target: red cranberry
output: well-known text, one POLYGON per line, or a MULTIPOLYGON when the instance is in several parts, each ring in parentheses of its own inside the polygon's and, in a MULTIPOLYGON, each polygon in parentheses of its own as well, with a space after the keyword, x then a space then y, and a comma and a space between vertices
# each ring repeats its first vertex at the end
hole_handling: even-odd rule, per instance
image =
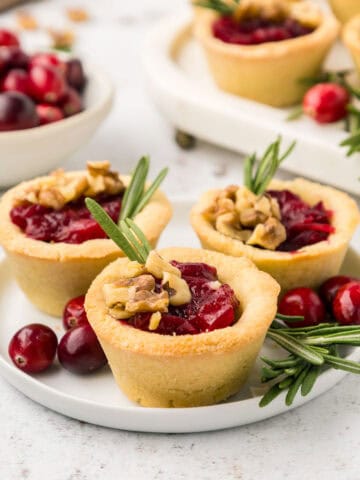
POLYGON ((56 54, 52 53, 37 53, 32 56, 30 60, 30 66, 39 66, 52 67, 58 69, 62 72, 66 71, 65 70, 65 66, 63 61, 59 59, 59 58, 56 54))
POLYGON ((55 333, 47 326, 40 324, 30 324, 20 329, 11 339, 8 350, 10 358, 17 367, 27 373, 35 373, 40 372, 46 369, 52 364, 55 357, 58 342, 55 333))
POLYGON ((9 69, 16 68, 27 69, 29 64, 29 57, 19 47, 13 46, 8 47, 0 47, 0 72, 9 69))
POLYGON ((0 29, 0 46, 18 46, 21 44, 20 43, 17 36, 13 33, 8 30, 4 29, 0 29))
POLYGON ((335 83, 325 83, 321 84, 318 84, 309 89, 305 95, 303 101, 303 111, 319 123, 331 123, 343 119, 347 114, 347 105, 349 104, 350 98, 348 91, 343 87, 335 83))
POLYGON ((341 324, 347 325, 350 324, 360 324, 360 281, 353 281, 341 287, 338 291, 335 297, 333 304, 333 310, 336 320, 341 324))
POLYGON ((64 113, 65 117, 71 116, 78 113, 82 111, 83 107, 81 97, 75 89, 71 88, 67 88, 64 94, 61 98, 58 104, 64 113))
POLYGON ((64 309, 63 316, 63 325, 66 331, 74 327, 88 323, 88 321, 84 306, 85 295, 81 295, 81 296, 71 299, 66 305, 64 309))
POLYGON ((68 84, 73 88, 79 92, 82 92, 86 84, 86 79, 83 68, 82 63, 79 59, 74 58, 69 60, 65 63, 65 76, 68 84))
POLYGON ((59 101, 64 93, 65 89, 65 82, 61 73, 55 68, 36 65, 29 69, 30 87, 31 94, 37 101, 47 103, 55 103, 59 101))
POLYGON ((80 374, 86 374, 98 369, 105 365, 107 361, 101 346, 94 332, 89 324, 83 324, 67 331, 60 341, 58 349, 58 358, 63 367, 73 373, 80 374))
POLYGON ((44 125, 62 120, 64 117, 63 113, 61 109, 53 105, 45 104, 40 104, 36 105, 36 110, 39 117, 40 125, 44 125))
POLYGON ((1 91, 16 91, 27 95, 29 91, 29 78, 28 74, 25 70, 21 69, 14 69, 9 71, 1 81, 1 91))
POLYGON ((281 314, 291 316, 303 316, 305 320, 297 322, 289 322, 288 327, 301 327, 317 325, 325 320, 326 313, 324 305, 316 292, 310 288, 302 287, 293 289, 287 292, 282 298, 277 311, 281 314))
POLYGON ((38 125, 39 121, 34 102, 30 98, 23 94, 18 92, 7 92, 0 94, 0 131, 4 131, 25 129, 34 127, 38 125))
POLYGON ((348 276, 338 275, 340 276, 335 276, 330 278, 323 283, 319 289, 319 293, 329 310, 331 310, 333 301, 339 289, 344 285, 354 280, 348 276))
POLYGON ((204 279, 211 280, 217 280, 217 271, 215 267, 208 265, 204 263, 196 263, 198 262, 191 263, 189 262, 185 263, 174 261, 170 262, 179 269, 183 277, 200 277, 204 279))

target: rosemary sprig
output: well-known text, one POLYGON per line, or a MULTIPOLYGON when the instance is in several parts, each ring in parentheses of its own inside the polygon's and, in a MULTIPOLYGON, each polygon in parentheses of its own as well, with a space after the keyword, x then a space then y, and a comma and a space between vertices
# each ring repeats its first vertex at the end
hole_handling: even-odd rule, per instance
POLYGON ((133 218, 145 207, 168 173, 168 168, 163 168, 148 189, 145 189, 150 164, 150 160, 148 156, 144 156, 139 161, 132 176, 130 183, 126 190, 122 201, 122 205, 120 217, 120 221, 129 218, 133 218))
POLYGON ((257 195, 264 193, 267 187, 277 170, 282 161, 287 157, 288 157, 295 147, 296 142, 293 142, 287 150, 281 155, 280 153, 281 137, 279 136, 276 141, 269 145, 269 146, 264 153, 256 168, 255 167, 257 160, 256 154, 255 153, 251 155, 245 160, 244 171, 244 183, 247 188, 257 195))
POLYGON ((85 201, 86 205, 93 217, 108 236, 125 254, 130 260, 145 263, 148 255, 151 249, 151 246, 138 226, 130 219, 120 221, 120 225, 116 225, 103 208, 92 198, 86 198, 85 201))
POLYGON ((200 0, 193 3, 194 5, 200 7, 212 10, 217 12, 223 15, 232 15, 235 11, 241 0, 231 0, 231 4, 227 1, 221 0, 200 0))
MULTIPOLYGON (((285 401, 286 405, 291 406, 300 389, 302 397, 308 395, 311 391, 317 379, 326 366, 356 374, 360 374, 360 364, 341 357, 337 349, 337 345, 360 346, 360 326, 355 325, 345 326, 334 323, 326 323, 311 327, 288 328, 278 320, 289 322, 289 317, 277 314, 272 326, 268 331, 267 336, 290 353, 286 359, 277 360, 261 358, 266 365, 262 370, 262 382, 276 382, 261 399, 259 404, 262 408, 267 405, 283 391, 287 390, 285 401)), ((297 322, 303 317, 296 317, 297 322)))

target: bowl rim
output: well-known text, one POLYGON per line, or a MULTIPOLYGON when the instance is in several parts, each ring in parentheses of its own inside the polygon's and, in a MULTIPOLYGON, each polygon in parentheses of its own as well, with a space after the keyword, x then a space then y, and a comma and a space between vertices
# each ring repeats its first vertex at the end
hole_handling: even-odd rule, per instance
POLYGON ((109 76, 100 69, 92 65, 91 67, 87 66, 86 71, 88 83, 97 82, 100 86, 99 90, 100 94, 97 100, 82 111, 76 114, 56 122, 45 125, 40 125, 32 128, 8 131, 0 131, 0 142, 8 140, 19 140, 26 139, 32 136, 40 135, 53 132, 57 129, 65 129, 96 115, 104 108, 112 103, 115 92, 114 86, 109 76))

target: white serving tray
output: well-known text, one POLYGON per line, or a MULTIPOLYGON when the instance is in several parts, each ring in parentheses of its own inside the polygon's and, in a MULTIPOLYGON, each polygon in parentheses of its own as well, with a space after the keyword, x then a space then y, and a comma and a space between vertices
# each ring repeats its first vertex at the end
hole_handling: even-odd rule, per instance
MULTIPOLYGON (((328 183, 357 195, 360 195, 360 153, 347 159, 346 150, 338 145, 348 134, 343 130, 341 122, 330 125, 318 125, 311 119, 304 116, 296 121, 285 121, 290 110, 274 108, 222 92, 215 85, 210 75, 202 50, 191 34, 191 23, 192 13, 187 10, 165 18, 156 24, 149 33, 144 50, 144 64, 148 88, 157 106, 164 115, 175 127, 202 139, 244 154, 256 151, 262 152, 280 133, 287 144, 297 139, 297 147, 289 159, 285 161, 282 167, 288 171, 315 179, 324 183, 328 183)), ((342 45, 337 44, 331 54, 326 66, 335 69, 353 68, 350 56, 342 45)))
MULTIPOLYGON (((247 383, 238 395, 230 398, 228 402, 213 406, 193 408, 145 408, 131 402, 117 387, 108 367, 88 376, 73 375, 62 368, 57 363, 48 371, 41 374, 30 376, 17 369, 12 363, 8 355, 8 344, 13 334, 24 325, 35 322, 44 323, 53 328, 59 337, 64 333, 60 319, 48 316, 40 312, 29 303, 17 286, 9 271, 8 263, 0 251, 0 375, 20 391, 33 400, 57 412, 76 419, 103 426, 134 431, 172 433, 197 432, 229 428, 262 420, 290 410, 285 406, 283 394, 265 408, 258 407, 259 397, 253 396, 264 390, 260 382, 260 370, 262 362, 258 359, 247 383)), ((198 241, 189 224, 188 217, 192 203, 188 201, 174 201, 174 217, 169 227, 161 238, 160 246, 177 245, 199 247, 198 241)), ((326 370, 318 379, 311 394, 305 397, 298 396, 292 408, 298 407, 328 390, 341 380, 347 374, 339 370, 326 370)), ((360 239, 358 234, 348 255, 343 271, 349 274, 360 276, 360 239)), ((285 353, 271 342, 266 342, 260 354, 273 358, 278 358, 285 353)), ((360 348, 351 350, 347 358, 360 362, 360 348)))

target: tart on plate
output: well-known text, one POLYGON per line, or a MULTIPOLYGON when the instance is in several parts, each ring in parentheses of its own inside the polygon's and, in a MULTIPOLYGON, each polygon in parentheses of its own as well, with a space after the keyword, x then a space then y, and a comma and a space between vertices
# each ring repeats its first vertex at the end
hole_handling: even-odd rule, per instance
POLYGON ((358 0, 329 0, 330 5, 334 13, 339 20, 344 23, 346 22, 356 15, 360 13, 360 4, 358 0))
POLYGON ((345 25, 343 30, 342 37, 344 43, 349 50, 351 54, 355 64, 358 73, 360 74, 360 3, 359 6, 359 14, 353 18, 345 25))
MULTIPOLYGON (((85 306, 88 319, 102 346, 117 384, 131 400, 148 407, 190 407, 217 403, 237 392, 245 382, 264 340, 267 331, 276 313, 279 286, 268 274, 259 271, 247 258, 231 258, 219 253, 189 248, 169 248, 159 251, 152 251, 144 242, 141 247, 143 254, 138 261, 128 258, 119 259, 105 268, 93 282, 86 296, 85 306)), ((122 227, 124 232, 141 239, 141 234, 134 224, 127 221, 122 227)), ((137 242, 133 237, 130 241, 133 249, 137 242)))
POLYGON ((196 15, 194 29, 195 35, 204 49, 210 69, 216 83, 222 90, 276 107, 283 107, 299 103, 307 87, 300 80, 317 75, 330 48, 337 38, 339 27, 337 20, 330 14, 326 14, 311 2, 288 2, 284 0, 245 0, 238 3, 204 1, 197 4, 209 9, 200 15, 196 15))
MULTIPOLYGON (((30 301, 41 310, 52 315, 60 316, 66 303, 69 299, 85 293, 91 282, 106 265, 124 254, 106 236, 85 207, 84 200, 86 196, 97 198, 112 218, 116 222, 125 208, 125 203, 129 206, 127 186, 132 183, 130 178, 111 171, 109 162, 89 162, 87 171, 71 172, 57 171, 46 177, 41 177, 22 183, 6 192, 0 201, 0 242, 6 253, 18 283, 30 301)), ((157 190, 143 207, 137 202, 142 211, 136 212, 136 221, 143 230, 150 243, 155 246, 162 231, 171 217, 171 206, 164 194, 157 190)))
POLYGON ((203 247, 237 257, 245 256, 252 260, 260 270, 266 271, 276 279, 284 291, 300 286, 317 287, 326 279, 338 274, 352 236, 359 223, 360 215, 356 203, 346 194, 333 188, 299 178, 291 181, 270 180, 279 164, 290 152, 279 156, 279 139, 269 147, 257 169, 254 173, 255 156, 248 157, 245 166, 245 185, 207 191, 193 208, 191 214, 191 223, 203 247))

